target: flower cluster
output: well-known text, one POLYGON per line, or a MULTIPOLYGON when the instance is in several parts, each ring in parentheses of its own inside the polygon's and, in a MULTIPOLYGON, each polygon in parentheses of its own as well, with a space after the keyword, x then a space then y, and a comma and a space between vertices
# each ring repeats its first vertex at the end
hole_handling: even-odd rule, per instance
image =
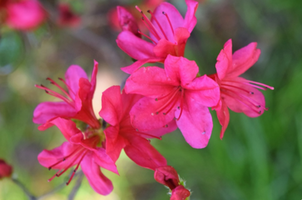
POLYGON ((62 145, 52 150, 43 150, 38 157, 40 164, 49 169, 58 170, 49 180, 62 175, 70 168, 75 167, 67 184, 68 185, 80 166, 86 176, 92 188, 100 194, 105 195, 109 194, 113 188, 111 181, 100 171, 103 168, 118 174, 116 163, 123 149, 127 156, 139 166, 153 170, 155 180, 169 188, 171 192, 171 199, 183 200, 190 196, 190 192, 179 178, 175 169, 167 164, 167 160, 151 145, 150 139, 156 139, 179 128, 188 144, 194 148, 203 148, 207 146, 211 136, 213 124, 209 108, 215 109, 219 121, 222 126, 221 139, 229 122, 229 109, 235 112, 242 112, 250 117, 259 117, 266 109, 264 96, 258 89, 274 89, 267 85, 238 77, 252 66, 258 59, 260 52, 255 41, 232 54, 232 40, 227 41, 217 58, 216 69, 218 73, 210 75, 201 75, 196 63, 184 57, 186 43, 197 22, 195 15, 199 2, 192 0, 186 0, 187 11, 184 18, 174 6, 166 2, 161 3, 154 11, 146 11, 151 15, 150 20, 140 8, 136 7, 149 34, 140 31, 139 26, 134 17, 124 8, 118 5, 117 10, 122 31, 117 38, 117 45, 136 61, 131 65, 121 69, 130 75, 126 81, 124 88, 113 86, 103 92, 102 101, 102 108, 96 117, 92 104, 92 100, 96 86, 96 77, 98 69, 98 64, 95 60, 91 81, 82 68, 76 65, 70 66, 65 75, 65 79, 59 78, 61 85, 50 78, 46 78, 58 89, 54 90, 42 85, 35 85, 50 95, 61 100, 56 102, 43 102, 35 108, 33 122, 39 124, 39 130, 45 130, 52 126, 56 126, 67 140, 62 145), (158 63, 164 63, 164 69, 157 66, 141 66, 146 63, 158 63))

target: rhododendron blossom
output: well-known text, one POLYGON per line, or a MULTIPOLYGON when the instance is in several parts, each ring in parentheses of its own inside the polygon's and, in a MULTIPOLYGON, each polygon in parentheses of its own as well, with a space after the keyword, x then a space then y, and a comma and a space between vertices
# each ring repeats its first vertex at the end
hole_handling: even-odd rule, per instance
POLYGON ((207 107, 213 106, 217 104, 220 95, 217 83, 205 75, 200 77, 196 77, 198 73, 199 69, 195 62, 182 57, 177 57, 169 55, 165 61, 165 69, 157 67, 147 67, 141 68, 133 73, 126 81, 125 90, 128 93, 140 94, 146 97, 139 100, 133 107, 130 112, 132 123, 134 127, 141 131, 151 130, 157 128, 163 127, 170 123, 176 123, 188 143, 195 148, 204 148, 207 144, 211 135, 213 125, 211 116, 207 107))
POLYGON ((230 39, 225 43, 224 47, 219 54, 217 58, 216 68, 217 72, 216 74, 210 76, 219 84, 221 96, 218 105, 214 107, 216 111, 219 121, 222 126, 220 137, 222 138, 225 131, 228 125, 229 121, 229 113, 228 108, 235 112, 242 112, 250 117, 257 117, 263 114, 264 110, 268 110, 265 106, 265 99, 262 93, 258 89, 266 90, 268 88, 273 90, 274 88, 270 86, 257 82, 247 80, 238 76, 240 75, 250 68, 258 59, 260 55, 260 50, 256 48, 258 44, 254 42, 238 50, 232 55, 232 40, 230 39))
MULTIPOLYGON (((159 167, 167 165, 166 160, 150 143, 145 137, 152 138, 158 137, 149 133, 140 132, 131 126, 129 112, 132 107, 143 96, 132 94, 125 94, 123 91, 121 95, 120 86, 113 86, 108 89, 103 93, 102 100, 102 109, 99 114, 106 122, 111 125, 104 130, 106 137, 106 151, 109 156, 115 161, 117 160, 122 149, 123 149, 130 159, 140 166, 154 170, 159 167)), ((162 133, 158 130, 159 135, 162 133)))
POLYGON ((68 185, 76 172, 80 165, 92 188, 100 194, 105 195, 109 194, 113 188, 111 181, 101 173, 100 167, 104 168, 118 174, 115 164, 110 157, 106 154, 106 150, 103 148, 104 134, 101 130, 97 130, 89 127, 83 132, 78 129, 73 121, 61 118, 57 118, 49 122, 58 127, 68 142, 64 142, 61 146, 49 151, 50 150, 44 150, 38 155, 38 159, 41 165, 50 169, 58 169, 58 171, 49 181, 56 177, 60 176, 70 168, 76 166, 69 180, 66 184, 68 185))
POLYGON ((39 124, 43 124, 39 128, 42 130, 49 127, 52 123, 45 123, 57 117, 60 117, 68 119, 77 119, 82 121, 88 124, 92 127, 98 129, 100 125, 94 113, 92 106, 92 100, 94 93, 96 85, 96 77, 98 69, 98 63, 95 61, 91 79, 89 82, 87 75, 83 69, 79 66, 75 65, 70 66, 67 71, 65 75, 66 81, 60 78, 58 79, 68 88, 68 92, 64 90, 61 86, 52 79, 46 78, 61 91, 61 93, 57 92, 46 87, 42 85, 36 85, 36 87, 45 90, 49 94, 63 101, 57 102, 44 102, 39 104, 34 111, 34 115, 33 122, 39 124))
POLYGON ((57 24, 61 26, 75 27, 79 25, 81 20, 81 18, 75 14, 73 12, 68 4, 61 4, 58 6, 59 12, 59 17, 57 21, 57 24))
MULTIPOLYGON (((150 35, 148 36, 140 31, 139 30, 135 33, 133 29, 129 30, 125 30, 120 33, 116 41, 118 46, 131 57, 138 61, 129 66, 122 68, 123 71, 130 74, 141 66, 146 63, 163 62, 168 55, 179 56, 184 56, 184 52, 187 40, 196 24, 196 20, 195 13, 198 6, 198 2, 191 0, 186 0, 187 7, 187 12, 185 18, 183 18, 176 8, 169 3, 165 2, 161 3, 155 10, 154 12, 148 10, 151 16, 151 20, 137 7, 136 7, 139 12, 141 12, 143 22, 149 30, 150 35), (139 37, 138 34, 143 35, 151 41, 148 42, 139 37)), ((120 15, 121 18, 126 16, 120 15)), ((124 19, 119 21, 125 21, 124 19)), ((130 22, 133 23, 132 19, 130 22)))
POLYGON ((4 0, 4 1, 0 3, 0 16, 2 12, 4 17, 3 22, 4 23, 13 29, 22 30, 30 30, 34 29, 46 20, 46 13, 41 5, 38 0, 4 0))

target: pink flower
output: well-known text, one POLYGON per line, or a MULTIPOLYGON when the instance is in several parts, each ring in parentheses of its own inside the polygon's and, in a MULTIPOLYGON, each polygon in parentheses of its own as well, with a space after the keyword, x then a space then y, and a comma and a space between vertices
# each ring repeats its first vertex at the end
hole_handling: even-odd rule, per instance
POLYGON ((190 191, 186 189, 183 185, 181 185, 179 177, 177 172, 173 167, 169 166, 164 166, 156 169, 154 175, 154 179, 158 182, 168 187, 172 192, 170 200, 184 200, 188 197, 190 196, 190 191))
POLYGON ((4 23, 8 25, 10 27, 14 29, 21 30, 31 30, 37 28, 40 24, 46 20, 46 13, 43 8, 37 0, 19 0, 15 1, 11 0, 7 0, 5 4, 4 5, 3 10, 5 13, 4 23))
POLYGON ((106 141, 106 152, 115 162, 119 156, 122 149, 123 149, 130 159, 140 166, 154 170, 158 167, 167 165, 166 160, 150 143, 145 137, 152 138, 156 137, 162 134, 162 130, 158 130, 157 135, 150 133, 139 132, 131 126, 129 112, 132 107, 141 97, 140 95, 129 94, 125 94, 123 91, 121 95, 120 86, 113 86, 108 89, 103 93, 102 100, 102 108, 99 114, 110 126, 105 129, 106 141))
POLYGON ((73 13, 68 4, 61 4, 58 6, 59 12, 59 17, 57 21, 57 24, 61 26, 76 27, 79 25, 81 20, 80 17, 73 13))
POLYGON ((2 178, 9 177, 10 177, 12 173, 13 169, 12 166, 8 165, 4 160, 0 159, 0 181, 2 178))
POLYGON ((209 76, 212 78, 219 84, 220 88, 220 92, 221 96, 218 105, 214 109, 216 110, 217 116, 222 127, 220 135, 221 140, 227 127, 229 122, 229 113, 228 108, 235 112, 242 112, 250 117, 257 117, 263 114, 264 110, 268 110, 265 106, 265 99, 263 95, 258 89, 266 90, 268 88, 273 90, 274 88, 270 86, 260 83, 244 79, 245 78, 237 77, 250 68, 258 59, 260 55, 260 49, 257 49, 257 43, 254 42, 238 50, 232 55, 232 40, 230 39, 225 43, 224 47, 219 54, 217 58, 216 68, 217 72, 216 74, 209 76))
MULTIPOLYGON (((197 21, 195 15, 196 10, 198 6, 198 2, 191 0, 185 0, 188 8, 185 18, 183 18, 176 8, 172 5, 166 2, 161 3, 155 10, 154 12, 148 10, 151 16, 151 20, 149 20, 145 14, 137 7, 136 7, 141 13, 143 22, 150 31, 150 37, 139 31, 135 33, 133 29, 129 30, 125 30, 120 33, 116 41, 118 46, 131 57, 138 61, 129 66, 122 68, 123 71, 130 74, 141 66, 146 63, 163 62, 168 55, 179 56, 184 56, 185 46, 191 32, 195 26, 197 21), (148 42, 139 37, 138 34, 143 35, 152 42, 148 42)), ((120 17, 125 17, 125 15, 120 15, 120 17)))
POLYGON ((89 82, 88 78, 84 70, 80 67, 76 65, 73 65, 69 67, 65 75, 66 82, 60 78, 58 79, 65 84, 68 89, 68 93, 58 84, 54 80, 47 78, 51 83, 61 90, 61 94, 50 89, 42 85, 36 85, 36 87, 45 90, 49 95, 54 96, 58 98, 63 101, 57 102, 44 102, 39 104, 34 111, 34 115, 33 122, 39 124, 43 124, 38 128, 41 130, 48 128, 52 124, 47 122, 55 118, 60 117, 68 119, 77 119, 82 121, 88 124, 92 127, 97 129, 101 126, 94 113, 92 106, 92 100, 94 93, 96 85, 96 77, 98 68, 98 64, 95 60, 91 81, 89 82))
POLYGON ((216 105, 220 96, 218 85, 210 78, 205 75, 200 77, 196 77, 198 73, 199 69, 194 61, 190 61, 185 58, 168 55, 164 63, 165 69, 157 67, 145 67, 136 71, 130 76, 126 82, 125 89, 126 93, 131 93, 140 94, 146 97, 139 100, 133 107, 130 112, 131 120, 134 127, 141 131, 147 131, 163 127, 170 123, 176 123, 188 143, 195 148, 204 148, 208 143, 212 130, 212 118, 207 107, 216 105))
POLYGON ((58 169, 58 172, 51 178, 48 180, 50 181, 55 177, 59 177, 71 167, 76 166, 69 180, 66 184, 68 185, 79 167, 80 165, 92 188, 99 194, 106 195, 112 191, 113 187, 110 180, 102 174, 100 167, 104 168, 118 174, 115 164, 107 154, 105 149, 101 147, 105 137, 101 131, 88 127, 85 132, 81 132, 73 121, 60 118, 56 118, 49 123, 51 123, 59 128, 68 142, 64 142, 61 146, 49 151, 50 150, 43 150, 38 156, 38 160, 42 166, 52 169, 58 169))

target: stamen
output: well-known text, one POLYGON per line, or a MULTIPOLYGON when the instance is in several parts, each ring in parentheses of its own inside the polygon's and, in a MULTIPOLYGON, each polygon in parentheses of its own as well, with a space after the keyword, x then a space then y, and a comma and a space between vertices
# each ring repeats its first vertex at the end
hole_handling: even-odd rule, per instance
POLYGON ((174 30, 171 22, 167 14, 168 13, 163 12, 161 13, 165 15, 167 19, 173 34, 174 36, 174 30))
MULTIPOLYGON (((180 87, 177 87, 177 89, 173 91, 173 93, 171 97, 169 97, 169 98, 164 105, 159 108, 160 109, 156 111, 157 114, 163 110, 172 102, 173 102, 173 106, 177 103, 172 101, 175 100, 176 95, 178 94, 179 90, 180 87)), ((168 112, 165 113, 167 113, 174 107, 170 108, 168 112)), ((177 97, 176 100, 177 102, 177 97)))
POLYGON ((243 88, 232 85, 227 84, 223 83, 222 82, 221 86, 229 87, 238 89, 250 94, 252 94, 254 93, 243 88))
POLYGON ((183 100, 184 92, 182 89, 181 94, 181 99, 180 106, 179 106, 181 110, 179 115, 177 119, 176 118, 177 122, 180 118, 183 112, 183 100))
POLYGON ((258 85, 262 86, 266 88, 268 88, 272 90, 274 90, 274 87, 261 83, 249 80, 247 80, 247 82, 258 85))
POLYGON ((164 32, 162 27, 154 15, 152 11, 149 10, 146 12, 150 13, 150 14, 157 24, 161 31, 166 40, 168 40, 167 36, 166 36, 165 32, 164 32))
POLYGON ((69 184, 74 176, 80 165, 80 164, 87 153, 89 151, 86 151, 81 158, 75 169, 74 169, 72 174, 70 178, 66 184, 66 185, 70 185, 69 184))
POLYGON ((143 33, 139 30, 138 29, 138 33, 144 36, 150 40, 155 44, 157 44, 157 42, 156 42, 150 37, 143 33))
POLYGON ((63 82, 68 89, 70 93, 71 92, 75 97, 76 95, 74 92, 66 82, 64 79, 60 78, 58 78, 59 80, 63 82))
POLYGON ((51 84, 52 84, 58 87, 63 93, 67 95, 67 97, 69 97, 71 99, 70 95, 59 85, 54 81, 50 78, 47 78, 47 80, 49 80, 51 84))

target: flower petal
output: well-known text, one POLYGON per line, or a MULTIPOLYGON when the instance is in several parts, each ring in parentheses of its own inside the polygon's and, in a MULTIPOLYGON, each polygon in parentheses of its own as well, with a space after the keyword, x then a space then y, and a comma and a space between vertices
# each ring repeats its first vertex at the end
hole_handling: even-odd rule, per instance
POLYGON ((115 163, 116 161, 119 157, 122 149, 125 147, 126 143, 125 139, 118 134, 120 134, 119 131, 120 131, 118 125, 117 127, 113 126, 108 126, 104 131, 104 132, 106 136, 106 152, 111 158, 115 163))
POLYGON ((142 59, 137 61, 130 65, 125 67, 123 67, 120 69, 126 73, 131 74, 141 67, 143 65, 147 63, 151 63, 162 62, 165 60, 162 58, 145 58, 147 59, 142 59))
POLYGON ((51 123, 55 125, 59 128, 61 132, 68 141, 69 141, 70 137, 74 136, 74 135, 82 132, 77 128, 75 123, 73 121, 64 119, 62 118, 57 118, 51 121, 51 123))
POLYGON ((93 161, 92 156, 89 155, 85 156, 85 157, 81 163, 81 167, 83 171, 83 172, 87 178, 90 185, 96 192, 102 195, 108 195, 113 190, 113 186, 111 181, 102 173, 98 165, 93 161))
POLYGON ((157 114, 156 112, 161 109, 166 102, 164 101, 156 101, 152 98, 144 97, 136 103, 133 107, 130 112, 131 121, 133 126, 141 132, 151 131, 152 130, 165 127, 168 124, 174 119, 174 113, 177 106, 177 105, 173 106, 173 107, 169 113, 163 114, 162 110, 161 112, 157 114))
POLYGON ((147 139, 131 134, 128 134, 127 140, 128 138, 129 143, 124 149, 127 156, 137 164, 142 167, 148 168, 149 169, 154 170, 159 167, 167 165, 167 162, 165 158, 151 145, 147 139))
POLYGON ((140 94, 144 96, 155 97, 153 98, 169 93, 174 86, 172 85, 178 85, 178 83, 177 82, 173 80, 169 80, 164 70, 158 67, 145 67, 138 70, 130 76, 127 80, 125 85, 125 89, 126 93, 131 93, 140 94))
POLYGON ((226 105, 224 101, 221 101, 221 105, 217 108, 215 109, 216 111, 217 117, 222 127, 220 134, 220 139, 222 139, 224 135, 224 133, 228 125, 230 118, 228 107, 226 105))
POLYGON ((155 56, 153 49, 154 45, 153 44, 142 39, 133 34, 132 32, 128 31, 122 31, 118 36, 116 41, 118 46, 126 53, 131 57, 137 60, 140 60, 148 58, 154 58, 155 56))
POLYGON ((122 111, 123 113, 122 107, 122 103, 120 87, 118 86, 112 86, 103 92, 102 99, 102 108, 99 114, 106 122, 113 126, 114 126, 118 125, 122 116, 122 111))
POLYGON ((86 72, 79 66, 77 65, 71 65, 68 69, 65 74, 65 78, 66 82, 70 89, 69 93, 73 100, 74 99, 75 99, 77 94, 79 90, 79 80, 82 78, 88 79, 86 72))
POLYGON ((70 117, 75 115, 76 114, 76 110, 71 106, 65 102, 42 102, 44 103, 40 103, 35 109, 33 115, 33 122, 37 124, 43 124, 55 117, 70 117))
MULTIPOLYGON (((211 115, 207 107, 205 107, 196 102, 197 101, 191 98, 187 97, 184 103, 183 104, 183 109, 182 114, 179 120, 176 121, 176 122, 184 137, 188 144, 189 144, 194 148, 202 148, 206 147, 210 138, 212 131, 213 126, 212 119, 211 115)), ((175 113, 175 117, 178 118, 180 114, 180 109, 178 109, 175 113)))
POLYGON ((180 85, 183 87, 187 85, 192 82, 195 78, 199 70, 198 66, 196 65, 195 61, 191 61, 183 57, 177 57, 169 55, 168 55, 166 59, 164 64, 165 66, 165 70, 168 77, 173 81, 178 82, 178 85, 180 85))
POLYGON ((232 59, 233 57, 233 63, 229 69, 228 72, 228 78, 235 77, 236 77, 242 74, 247 70, 253 65, 257 62, 261 52, 260 49, 257 49, 257 43, 255 42, 253 42, 248 45, 240 49, 235 52, 234 53, 232 59))
POLYGON ((224 49, 221 50, 217 58, 217 61, 215 66, 216 68, 217 74, 220 80, 222 80, 225 76, 229 75, 227 74, 229 70, 232 66, 232 41, 230 38, 224 45, 224 49))
POLYGON ((198 7, 198 2, 193 0, 186 0, 187 7, 187 11, 185 16, 184 21, 183 27, 185 28, 191 33, 195 26, 197 22, 197 20, 195 16, 196 11, 198 7))
POLYGON ((186 95, 193 99, 197 102, 205 106, 210 107, 217 105, 217 104, 220 99, 220 89, 217 83, 206 75, 202 76, 194 79, 192 82, 185 86, 186 92, 185 90, 186 95))
POLYGON ((224 79, 222 83, 231 86, 227 88, 221 93, 221 97, 223 97, 226 104, 232 111, 237 112, 242 112, 248 116, 251 117, 257 117, 263 114, 264 110, 266 110, 265 105, 265 100, 264 96, 261 92, 250 85, 248 85, 248 80, 245 79, 240 77, 236 77, 229 80, 230 79, 224 79))
POLYGON ((164 166, 162 167, 156 168, 154 174, 154 179, 158 182, 168 187, 172 190, 178 186, 179 184, 179 177, 177 172, 173 167, 169 166, 164 166))
POLYGON ((101 167, 113 172, 117 174, 118 174, 118 172, 115 163, 110 157, 111 156, 107 155, 106 150, 103 148, 98 148, 94 150, 93 158, 96 164, 97 164, 101 167))
MULTIPOLYGON (((172 4, 166 2, 162 2, 154 11, 154 17, 151 18, 151 21, 154 26, 157 30, 158 34, 159 32, 161 36, 161 38, 165 38, 164 36, 165 34, 167 38, 166 39, 171 42, 175 42, 174 37, 174 30, 179 27, 182 27, 184 23, 184 19, 183 18, 179 12, 172 4), (155 19, 153 18, 156 18, 159 23, 161 27, 162 28, 159 27, 155 19), (164 31, 164 34, 162 33, 161 28, 164 31), (171 26, 169 22, 169 20, 171 22, 171 26), (166 16, 167 14, 168 18, 166 16)), ((151 38, 155 40, 156 41, 158 41, 155 36, 150 33, 151 38)))

